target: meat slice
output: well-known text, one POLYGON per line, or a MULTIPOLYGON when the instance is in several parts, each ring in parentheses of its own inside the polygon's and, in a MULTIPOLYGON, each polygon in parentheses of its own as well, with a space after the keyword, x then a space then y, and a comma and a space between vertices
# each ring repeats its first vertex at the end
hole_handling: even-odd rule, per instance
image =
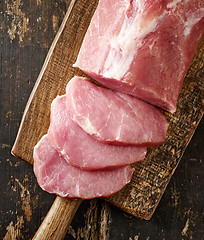
POLYGON ((63 155, 63 156, 71 165, 79 167, 88 170, 118 167, 131 164, 139 160, 144 159, 146 152, 146 147, 131 147, 115 146, 102 143, 96 140, 92 137, 83 131, 71 118, 68 110, 66 104, 66 95, 55 98, 51 106, 51 119, 50 126, 48 132, 50 138, 50 142, 53 147, 63 155))
POLYGON ((131 180, 134 169, 129 166, 118 168, 113 170, 89 171, 85 171, 78 168, 72 166, 67 163, 64 159, 50 144, 48 135, 44 135, 37 145, 35 146, 33 155, 34 161, 34 172, 37 178, 37 180, 41 188, 47 192, 56 194, 62 197, 87 199, 99 197, 105 197, 110 195, 118 191, 126 185, 131 180))
POLYGON ((112 89, 135 96, 152 104, 160 107, 171 112, 175 112, 178 96, 180 92, 184 77, 186 73, 204 30, 204 0, 133 0, 101 0, 91 22, 85 37, 75 65, 99 82, 112 89))
POLYGON ((143 101, 129 95, 116 92, 98 86, 90 82, 85 78, 75 77, 68 83, 66 91, 67 106, 73 120, 87 133, 91 135, 100 141, 120 145, 152 146, 158 145, 164 142, 168 126, 168 122, 160 111, 151 105, 143 101))

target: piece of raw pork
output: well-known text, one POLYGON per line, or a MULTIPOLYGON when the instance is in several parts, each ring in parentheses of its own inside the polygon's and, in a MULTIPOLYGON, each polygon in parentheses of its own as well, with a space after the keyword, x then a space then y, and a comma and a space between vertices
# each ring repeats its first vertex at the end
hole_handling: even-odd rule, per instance
POLYGON ((168 123, 163 114, 153 106, 143 101, 129 95, 120 93, 100 87, 92 83, 85 78, 75 77, 67 84, 66 92, 67 106, 73 120, 87 133, 91 135, 100 141, 117 145, 155 146, 159 145, 165 141, 165 138, 168 127, 168 123))
POLYGON ((181 89, 184 78, 204 30, 204 0, 110 0, 100 0, 99 4, 90 24, 77 59, 75 66, 81 69, 90 76, 106 86, 117 91, 130 94, 173 113, 176 109, 177 100, 181 89))
POLYGON ((51 113, 50 126, 48 132, 49 137, 50 135, 50 143, 71 165, 79 167, 84 169, 91 170, 118 167, 131 164, 139 160, 143 160, 146 154, 146 147, 137 147, 129 146, 125 147, 121 146, 116 146, 102 143, 96 140, 88 134, 73 121, 70 116, 66 103, 66 95, 60 96, 53 100, 51 107, 51 113))
POLYGON ((56 194, 62 197, 76 198, 89 199, 99 197, 105 197, 110 195, 118 191, 126 185, 131 180, 134 170, 129 166, 119 168, 112 170, 90 171, 85 171, 74 167, 68 164, 62 156, 50 145, 49 141, 49 137, 46 133, 42 138, 35 147, 33 156, 34 160, 34 172, 37 178, 37 180, 42 189, 50 193, 56 194))

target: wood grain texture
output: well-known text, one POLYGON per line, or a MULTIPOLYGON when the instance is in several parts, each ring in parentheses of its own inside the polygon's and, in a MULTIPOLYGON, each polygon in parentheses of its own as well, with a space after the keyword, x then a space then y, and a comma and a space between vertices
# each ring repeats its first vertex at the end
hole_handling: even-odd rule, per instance
MULTIPOLYGON (((150 219, 158 204, 164 191, 182 156, 195 130, 203 115, 203 98, 204 90, 202 69, 204 65, 203 60, 203 40, 196 54, 193 62, 185 80, 178 103, 177 112, 173 115, 165 114, 170 123, 166 141, 161 147, 153 149, 149 149, 146 159, 142 162, 134 164, 136 170, 133 179, 130 184, 121 191, 108 199, 107 200, 127 212, 144 219, 150 219)), ((85 33, 95 9, 98 1, 91 1, 79 0, 74 2, 72 9, 69 14, 67 14, 49 53, 38 79, 28 103, 23 117, 18 135, 11 153, 32 164, 32 155, 33 147, 38 141, 47 131, 49 124, 50 105, 53 99, 58 95, 64 94, 67 82, 75 75, 82 75, 81 71, 72 67, 75 61, 85 33)))
POLYGON ((52 206, 43 222, 33 238, 33 240, 42 240, 46 239, 47 240, 51 240, 55 239, 56 240, 63 240, 68 230, 70 224, 78 208, 82 201, 83 200, 75 200, 65 199, 57 196, 52 206))
POLYGON ((204 66, 204 38, 203 38, 193 60, 193 61, 184 82, 177 105, 177 109, 176 114, 164 113, 170 124, 167 134, 165 143, 159 147, 154 149, 149 149, 148 153, 144 161, 139 162, 133 165, 135 168, 135 172, 131 183, 122 190, 114 195, 108 198, 108 200, 117 206, 134 215, 147 220, 151 218, 169 182, 171 177, 176 169, 182 156, 194 133, 196 128, 201 120, 204 112, 204 74, 203 70, 204 66))

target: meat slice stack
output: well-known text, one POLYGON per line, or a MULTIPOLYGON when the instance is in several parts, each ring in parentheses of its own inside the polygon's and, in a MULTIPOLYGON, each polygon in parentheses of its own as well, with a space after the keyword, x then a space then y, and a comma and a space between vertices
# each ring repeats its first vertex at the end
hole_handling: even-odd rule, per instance
POLYGON ((50 141, 50 137, 46 133, 43 137, 35 147, 34 150, 34 170, 39 184, 41 188, 51 193, 53 193, 63 197, 76 198, 81 198, 86 199, 104 196, 108 196, 118 191, 130 181, 134 170, 129 166, 127 166, 110 170, 86 171, 79 168, 74 167, 67 163, 63 157, 51 146, 50 141))
MULTIPOLYGON (((130 146, 124 147, 106 144, 98 141, 88 134, 76 123, 72 119, 69 112, 69 109, 66 104, 66 95, 55 98, 51 106, 51 119, 48 134, 51 138, 50 143, 67 161, 70 164, 77 167, 88 170, 95 170, 107 168, 111 168, 123 166, 134 163, 135 162, 144 159, 146 152, 146 147, 134 147, 130 146)), ((77 78, 80 83, 84 81, 77 78)))
POLYGON ((34 148, 34 169, 39 185, 46 191, 65 197, 91 198, 111 195, 119 190, 127 184, 131 179, 134 170, 129 165, 145 158, 147 146, 160 144, 164 142, 168 124, 162 113, 154 107, 138 99, 106 89, 97 86, 85 78, 79 77, 74 77, 67 85, 66 95, 56 97, 53 101, 51 107, 50 125, 47 133, 34 148))

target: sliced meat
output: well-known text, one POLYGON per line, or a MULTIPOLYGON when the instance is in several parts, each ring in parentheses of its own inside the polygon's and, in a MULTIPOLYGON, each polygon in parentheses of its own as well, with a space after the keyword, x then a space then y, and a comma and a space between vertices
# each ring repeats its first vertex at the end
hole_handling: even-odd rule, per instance
POLYGON ((73 120, 87 133, 93 136, 99 141, 121 145, 152 146, 158 145, 164 142, 168 126, 168 122, 160 111, 151 105, 143 101, 129 95, 116 92, 100 87, 99 87, 83 78, 75 77, 68 83, 66 91, 67 106, 73 120))
POLYGON ((75 65, 99 82, 112 89, 135 96, 152 104, 160 107, 173 113, 176 109, 177 101, 185 75, 204 31, 204 1, 202 0, 131 0, 101 0, 91 22, 85 37, 75 65))
POLYGON ((64 159, 50 144, 48 135, 44 135, 44 136, 35 147, 33 156, 34 160, 34 172, 37 178, 37 180, 41 188, 47 192, 56 194, 62 197, 75 198, 89 199, 99 197, 105 197, 110 195, 118 191, 126 185, 131 180, 134 169, 129 166, 118 168, 113 170, 95 171, 85 171, 74 167, 68 164, 64 159))
POLYGON ((83 131, 71 118, 68 110, 66 104, 66 95, 55 98, 51 106, 51 119, 50 126, 48 132, 50 138, 50 142, 53 147, 63 155, 63 156, 71 165, 90 170, 97 169, 110 168, 128 165, 137 161, 144 159, 146 152, 146 147, 131 147, 115 146, 107 144, 102 143, 96 140, 92 137, 83 131))

